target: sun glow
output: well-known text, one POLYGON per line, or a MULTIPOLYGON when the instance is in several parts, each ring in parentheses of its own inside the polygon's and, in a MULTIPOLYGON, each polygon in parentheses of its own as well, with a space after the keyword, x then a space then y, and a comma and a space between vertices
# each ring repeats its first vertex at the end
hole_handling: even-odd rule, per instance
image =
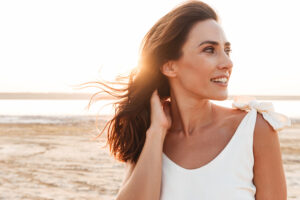
MULTIPOLYGON (((0 53, 1 57, 0 62, 1 69, 0 78, 0 92, 74 92, 73 85, 89 81, 95 81, 101 78, 112 82, 118 74, 127 74, 137 65, 138 57, 138 50, 143 37, 155 22, 172 8, 182 1, 177 0, 131 1, 118 1, 116 6, 114 1, 80 1, 60 0, 46 1, 34 0, 26 1, 0 1, 0 53)), ((250 2, 245 2, 233 0, 211 0, 206 2, 212 6, 220 16, 221 22, 228 39, 232 44, 232 58, 234 65, 232 76, 229 83, 229 94, 265 94, 288 95, 300 95, 300 85, 298 61, 298 46, 300 46, 300 28, 295 25, 300 17, 298 1, 288 1, 284 3, 277 1, 264 1, 254 0, 250 2), (284 14, 278 15, 279 11, 284 14), (272 5, 272 9, 268 8, 272 5)))

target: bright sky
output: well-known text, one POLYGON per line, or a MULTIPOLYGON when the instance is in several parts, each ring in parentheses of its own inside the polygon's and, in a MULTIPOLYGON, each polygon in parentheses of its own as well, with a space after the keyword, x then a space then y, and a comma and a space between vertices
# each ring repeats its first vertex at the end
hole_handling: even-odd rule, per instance
MULTIPOLYGON (((128 73, 130 69, 136 65, 138 49, 143 36, 157 20, 182 1, 174 0, 126 0, 111 1, 91 0, 26 0, 8 0, 0 2, 0 92, 87 92, 95 90, 85 89, 78 91, 74 90, 71 86, 88 81, 94 81, 101 77, 111 81, 118 73, 128 73)), ((232 58, 234 65, 232 76, 229 85, 229 94, 293 95, 300 95, 300 80, 299 76, 300 68, 299 60, 300 56, 300 29, 299 24, 300 14, 299 10, 300 2, 296 0, 283 1, 275 0, 253 0, 249 1, 231 0, 206 0, 205 2, 212 6, 220 16, 222 25, 228 39, 232 45, 232 58)))

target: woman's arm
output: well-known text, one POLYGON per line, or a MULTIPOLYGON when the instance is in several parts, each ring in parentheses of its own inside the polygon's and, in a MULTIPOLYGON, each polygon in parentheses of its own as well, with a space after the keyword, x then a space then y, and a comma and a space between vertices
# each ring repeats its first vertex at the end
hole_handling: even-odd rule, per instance
POLYGON ((254 183, 256 187, 256 200, 270 200, 268 199, 277 200, 287 200, 287 189, 285 177, 281 155, 280 145, 278 135, 278 133, 265 121, 260 113, 258 113, 257 118, 256 125, 254 133, 254 164, 254 183))
POLYGON ((155 90, 152 95, 150 100, 151 106, 151 123, 149 128, 146 132, 146 137, 144 145, 140 155, 135 165, 136 166, 131 166, 127 175, 124 180, 124 184, 119 191, 117 195, 116 200, 159 200, 160 198, 161 183, 162 167, 162 159, 163 145, 166 134, 171 125, 170 105, 167 101, 163 101, 159 98, 157 90, 155 90))
POLYGON ((160 196, 161 181, 162 165, 162 159, 163 143, 165 134, 160 133, 164 131, 157 128, 150 128, 147 130, 145 143, 143 149, 137 162, 135 165, 129 164, 129 168, 122 185, 117 195, 116 200, 159 200, 160 196))

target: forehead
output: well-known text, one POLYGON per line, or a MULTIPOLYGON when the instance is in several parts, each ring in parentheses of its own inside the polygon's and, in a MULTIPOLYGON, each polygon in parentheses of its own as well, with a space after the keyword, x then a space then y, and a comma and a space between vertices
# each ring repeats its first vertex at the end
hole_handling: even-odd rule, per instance
POLYGON ((228 41, 223 30, 219 23, 212 19, 208 19, 203 21, 197 22, 193 25, 189 33, 188 33, 186 41, 184 46, 197 46, 203 41, 210 40, 220 42, 218 43, 223 44, 228 41))

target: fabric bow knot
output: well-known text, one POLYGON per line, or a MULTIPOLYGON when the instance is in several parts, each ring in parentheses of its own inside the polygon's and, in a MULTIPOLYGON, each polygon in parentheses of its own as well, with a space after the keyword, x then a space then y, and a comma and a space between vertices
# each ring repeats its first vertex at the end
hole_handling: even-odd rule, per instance
POLYGON ((273 104, 270 102, 258 102, 254 97, 248 96, 235 96, 233 100, 232 107, 247 111, 253 109, 257 110, 257 112, 261 113, 263 117, 273 128, 275 130, 279 131, 286 127, 291 126, 291 120, 286 116, 282 114, 276 112, 275 113, 273 104))

